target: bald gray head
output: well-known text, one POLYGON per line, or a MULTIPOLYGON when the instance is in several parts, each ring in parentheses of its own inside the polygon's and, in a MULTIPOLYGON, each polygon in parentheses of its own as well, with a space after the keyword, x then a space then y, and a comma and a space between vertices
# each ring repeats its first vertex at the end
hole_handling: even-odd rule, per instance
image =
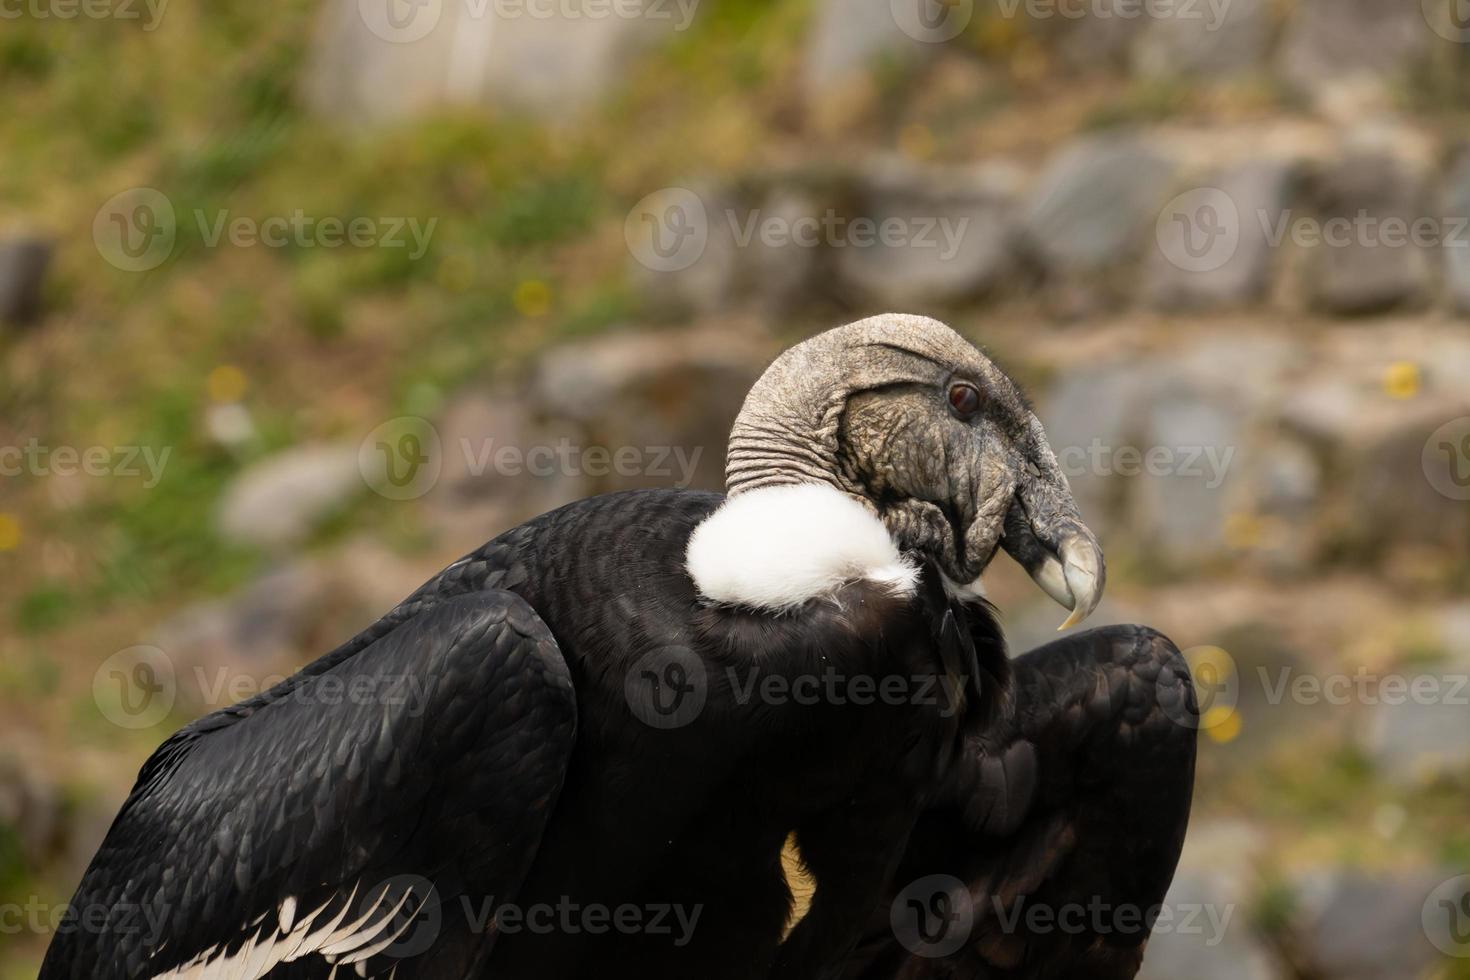
POLYGON ((1041 425, 1009 378, 971 344, 938 320, 890 313, 838 327, 785 351, 749 392, 731 434, 727 467, 728 492, 733 495, 764 486, 824 482, 855 498, 879 516, 901 548, 932 560, 956 584, 976 580, 1002 545, 1051 596, 1074 612, 1063 628, 1083 619, 1100 600, 1106 574, 1096 538, 1082 521, 1041 425))

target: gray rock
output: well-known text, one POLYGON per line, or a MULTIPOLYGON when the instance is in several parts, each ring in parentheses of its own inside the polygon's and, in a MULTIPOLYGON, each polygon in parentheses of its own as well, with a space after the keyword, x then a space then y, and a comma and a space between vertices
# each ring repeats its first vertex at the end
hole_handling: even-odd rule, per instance
POLYGON ((1143 404, 1151 387, 1149 366, 1115 361, 1109 364, 1090 364, 1082 368, 1061 373, 1043 403, 1041 416, 1057 458, 1068 478, 1081 511, 1097 531, 1116 524, 1119 516, 1110 505, 1119 496, 1118 475, 1095 464, 1099 450, 1104 453, 1122 446, 1136 445, 1143 427, 1143 404))
POLYGON ((452 397, 435 423, 440 438, 444 461, 440 477, 425 499, 427 520, 445 541, 476 542, 489 539, 501 530, 582 496, 581 482, 561 472, 560 466, 543 467, 540 455, 552 449, 532 419, 524 397, 508 391, 469 390, 452 397))
POLYGON ((431 0, 408 7, 409 17, 389 22, 390 4, 363 4, 355 0, 332 0, 325 9, 307 78, 307 99, 320 113, 371 122, 402 118, 443 103, 481 103, 534 113, 554 121, 559 116, 574 116, 602 99, 619 83, 637 53, 686 29, 698 6, 691 3, 644 4, 631 0, 636 16, 618 14, 631 4, 478 4, 431 0))
MULTIPOLYGON (((1446 233, 1451 235, 1444 249, 1447 286, 1452 306, 1457 313, 1470 316, 1470 228, 1449 227, 1446 233)), ((1463 155, 1452 169, 1443 194, 1445 215, 1454 223, 1454 219, 1470 222, 1470 151, 1463 155)))
POLYGON ((747 391, 768 361, 770 351, 732 330, 713 328, 691 331, 611 335, 554 349, 543 358, 532 377, 530 407, 538 423, 538 443, 556 450, 555 471, 569 479, 575 498, 618 489, 682 486, 721 488, 724 482, 724 455, 730 427, 747 391))
POLYGON ((1082 138, 1060 151, 1046 167, 1030 194, 1023 220, 1028 246, 1048 271, 1063 276, 1093 273, 1124 263, 1137 254, 1168 195, 1168 183, 1175 167, 1140 139, 1129 136, 1114 135, 1082 138))
POLYGON ((1396 0, 1302 0, 1297 5, 1279 49, 1279 72, 1289 84, 1308 95, 1319 96, 1344 83, 1365 80, 1377 83, 1393 83, 1427 52, 1432 35, 1425 21, 1420 4, 1396 0))
MULTIPOLYGON (((780 314, 810 301, 814 285, 822 264, 822 250, 794 239, 769 243, 758 234, 744 245, 737 272, 737 287, 742 294, 753 298, 767 312, 780 314)), ((776 186, 767 194, 761 210, 763 215, 773 220, 781 227, 795 228, 802 222, 810 223, 821 219, 820 208, 810 195, 797 189, 776 186)))
POLYGON ((1232 0, 1224 5, 1179 5, 1171 15, 1150 18, 1134 44, 1131 56, 1135 72, 1143 76, 1168 79, 1186 76, 1222 77, 1240 74, 1256 67, 1264 59, 1270 40, 1270 13, 1266 0, 1232 0))
MULTIPOLYGON (((1143 540, 1168 563, 1181 564, 1219 554, 1225 549, 1225 525, 1234 508, 1234 496, 1242 461, 1239 457, 1244 437, 1240 407, 1216 392, 1176 383, 1159 390, 1150 401, 1144 438, 1139 446, 1144 462, 1133 477, 1133 525, 1143 540), (1161 462, 1149 463, 1151 453, 1161 462)), ((1113 465, 1121 472, 1126 461, 1117 457, 1113 465)))
POLYGON ((1470 670, 1470 602, 1459 602, 1446 607, 1438 614, 1437 623, 1440 642, 1449 656, 1450 663, 1457 669, 1470 670))
MULTIPOLYGON (((751 277, 751 266, 767 264, 776 250, 786 254, 796 249, 766 249, 757 227, 764 216, 762 199, 749 200, 735 188, 715 186, 707 182, 696 182, 689 188, 671 188, 641 202, 631 220, 640 222, 630 231, 630 266, 631 279, 650 309, 661 313, 667 318, 714 313, 739 304, 747 298, 739 286, 751 277), (691 234, 690 244, 670 254, 658 250, 660 243, 671 248, 691 234), (747 225, 753 228, 748 242, 741 239, 747 225), (679 230, 675 233, 667 224, 676 221, 679 230), (656 222, 652 230, 643 220, 656 222)), ((797 257, 800 263, 810 262, 810 254, 797 257)))
POLYGON ((19 755, 0 755, 0 830, 19 844, 21 860, 32 870, 40 869, 50 858, 61 842, 64 835, 62 816, 61 793, 36 767, 24 764, 19 755))
POLYGON ((0 241, 0 322, 23 324, 31 322, 40 312, 42 290, 53 252, 53 245, 48 241, 36 238, 15 238, 0 241))
POLYGON ((1464 736, 1470 729, 1470 706, 1465 706, 1463 696, 1449 696, 1463 689, 1464 666, 1445 665, 1441 667, 1429 666, 1402 672, 1409 689, 1400 693, 1397 689, 1380 691, 1380 703, 1373 706, 1366 732, 1367 748, 1381 776, 1394 783, 1409 786, 1446 777, 1460 777, 1470 773, 1470 743, 1464 736), (1417 679, 1424 688, 1415 696, 1412 686, 1417 679))
POLYGON ((1243 460, 1249 480, 1248 499, 1253 517, 1265 518, 1263 529, 1251 545, 1253 555, 1271 568, 1283 571, 1303 572, 1312 568, 1317 556, 1319 542, 1317 517, 1323 490, 1322 463, 1305 445, 1287 436, 1273 436, 1265 445, 1249 448, 1248 459, 1243 460))
POLYGON ((216 520, 221 534, 236 543, 274 549, 287 548, 303 541, 322 519, 344 505, 364 487, 355 447, 316 445, 289 449, 256 463, 237 476, 224 493, 216 520))
POLYGON ((1348 433, 1338 457, 1346 471, 1346 500, 1353 516, 1353 527, 1359 542, 1380 550, 1416 545, 1438 550, 1458 558, 1465 558, 1470 537, 1470 510, 1463 497, 1448 496, 1449 488, 1432 483, 1425 465, 1425 451, 1436 431, 1449 420, 1470 415, 1470 401, 1463 396, 1425 397, 1394 412, 1380 410, 1375 428, 1362 427, 1356 435, 1348 433))
POLYGON ((269 572, 233 596, 197 603, 179 611, 156 627, 149 642, 163 651, 173 666, 179 708, 197 713, 222 707, 259 692, 286 672, 294 662, 317 651, 309 650, 308 637, 330 598, 330 581, 321 566, 313 563, 297 563, 269 572))
POLYGON ((1139 980, 1174 980, 1181 977, 1216 980, 1284 980, 1288 973, 1275 963, 1266 945, 1251 931, 1247 903, 1250 895, 1240 875, 1217 868, 1183 868, 1176 874, 1145 956, 1139 980))
POLYGON ((1156 228, 1159 247, 1151 251, 1145 272, 1145 291, 1150 304, 1162 310, 1214 310, 1257 303, 1267 298, 1282 252, 1272 240, 1272 229, 1277 228, 1288 203, 1296 166, 1281 160, 1250 161, 1223 173, 1197 189, 1175 198, 1162 214, 1156 228))
MULTIPOLYGON (((1132 45, 1145 28, 1147 19, 1140 15, 1143 9, 1142 0, 1120 0, 1112 4, 1081 4, 1073 6, 1064 17, 1062 4, 1053 8, 1037 4, 1037 11, 1045 10, 1050 16, 1033 18, 1027 26, 1052 42, 1064 66, 1084 74, 1126 70, 1132 45)), ((1030 8, 1022 3, 1018 8, 1023 14, 1030 8)))
POLYGON ((1345 379, 1330 377, 1306 380, 1283 402, 1281 418, 1292 431, 1335 450, 1355 437, 1359 423, 1365 421, 1368 410, 1361 388, 1345 379))
POLYGON ((910 170, 875 175, 863 189, 855 211, 881 228, 903 229, 899 235, 861 247, 848 245, 838 250, 838 268, 844 281, 882 306, 905 309, 920 304, 945 304, 990 292, 1014 273, 1013 245, 1017 231, 1016 179, 1009 171, 991 167, 977 172, 949 174, 910 170))
POLYGON ((1329 232, 1337 221, 1336 242, 1327 237, 1313 248, 1312 292, 1315 304, 1327 312, 1339 315, 1368 315, 1407 305, 1418 305, 1427 300, 1431 276, 1430 252, 1412 239, 1413 225, 1426 217, 1426 189, 1422 177, 1413 164, 1382 153, 1352 153, 1324 175, 1315 193, 1324 230, 1329 232))
POLYGON ((1422 920, 1424 901, 1446 876, 1440 871, 1404 872, 1392 875, 1371 875, 1362 871, 1333 869, 1300 874, 1293 885, 1298 904, 1296 920, 1292 923, 1295 946, 1311 967, 1310 975, 1355 980, 1377 980, 1384 977, 1411 977, 1425 975, 1425 971, 1442 960, 1425 935, 1422 920))
POLYGON ((917 18, 904 29, 888 2, 876 3, 869 0, 822 0, 813 21, 813 27, 808 37, 803 76, 806 97, 811 104, 848 94, 854 87, 863 85, 875 70, 887 63, 915 63, 931 55, 937 42, 943 39, 944 32, 920 30, 917 18))

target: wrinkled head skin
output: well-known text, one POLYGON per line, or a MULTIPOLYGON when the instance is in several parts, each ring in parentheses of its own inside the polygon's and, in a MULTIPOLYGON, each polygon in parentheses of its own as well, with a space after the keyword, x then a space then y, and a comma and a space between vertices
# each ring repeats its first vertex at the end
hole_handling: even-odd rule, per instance
POLYGON ((1081 520, 1068 485, 1039 422, 1012 381, 981 352, 943 323, 921 316, 884 314, 830 330, 782 353, 751 390, 731 433, 726 482, 731 495, 771 485, 824 482, 859 500, 882 520, 901 548, 932 560, 953 584, 976 582, 1000 546, 1021 564, 1046 593, 1073 612, 1062 629, 1081 621, 1095 609, 1104 588, 1105 566, 1097 539, 1081 520))

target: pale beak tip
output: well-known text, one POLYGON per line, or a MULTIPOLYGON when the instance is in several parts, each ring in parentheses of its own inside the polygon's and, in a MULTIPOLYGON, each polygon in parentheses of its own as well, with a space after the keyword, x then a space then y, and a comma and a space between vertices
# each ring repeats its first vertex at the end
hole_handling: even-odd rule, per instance
POLYGON ((1058 627, 1057 632, 1063 632, 1077 625, 1087 618, 1091 610, 1079 605, 1070 615, 1062 625, 1058 627))

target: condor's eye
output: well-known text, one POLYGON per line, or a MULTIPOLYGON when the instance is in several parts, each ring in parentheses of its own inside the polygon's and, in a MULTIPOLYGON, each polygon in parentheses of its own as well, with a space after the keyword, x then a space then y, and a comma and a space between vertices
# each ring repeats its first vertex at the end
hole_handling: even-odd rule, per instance
POLYGON ((952 410, 956 417, 963 421, 968 421, 978 412, 981 406, 981 395, 976 387, 968 383, 961 382, 951 385, 948 394, 948 399, 952 410))

